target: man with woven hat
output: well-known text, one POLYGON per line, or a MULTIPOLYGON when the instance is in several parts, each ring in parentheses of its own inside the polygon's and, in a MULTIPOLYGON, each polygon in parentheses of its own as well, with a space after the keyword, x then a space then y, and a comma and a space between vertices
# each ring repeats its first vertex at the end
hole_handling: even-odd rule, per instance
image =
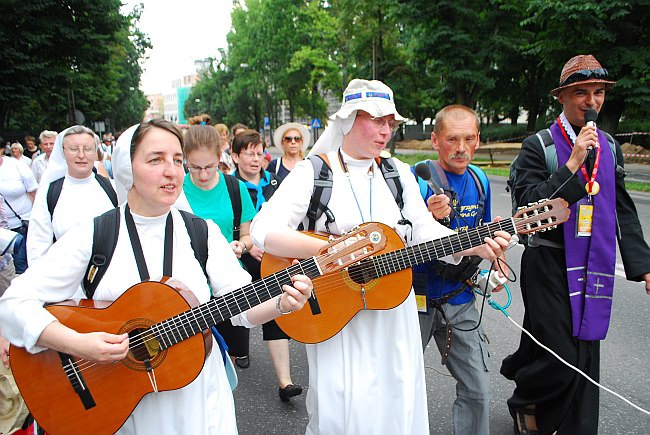
MULTIPOLYGON (((607 70, 591 55, 579 55, 570 59, 563 68, 558 87, 551 91, 564 108, 552 127, 526 139, 515 162, 516 178, 513 188, 518 206, 545 198, 562 197, 571 204, 570 220, 558 228, 532 237, 522 257, 521 286, 525 309, 524 327, 544 344, 595 380, 599 379, 599 345, 608 330, 613 294, 617 239, 628 281, 645 281, 645 289, 650 295, 650 249, 645 241, 633 202, 625 188, 622 152, 618 143, 605 132, 585 120, 588 110, 599 112, 604 104, 606 91, 616 83, 609 79, 607 70)), ((598 428, 599 397, 597 388, 522 334, 519 349, 503 361, 500 373, 517 383, 508 405, 515 421, 515 433, 597 434, 598 428)))
MULTIPOLYGON (((306 402, 309 415, 307 434, 429 434, 424 368, 415 297, 412 290, 402 305, 389 310, 363 310, 355 315, 340 332, 324 342, 306 345, 309 367, 309 386, 306 402)), ((330 119, 330 123, 311 151, 309 155, 325 155, 331 170, 331 196, 327 205, 329 211, 315 220, 315 230, 341 234, 364 222, 377 221, 393 227, 403 239, 407 236, 408 244, 416 244, 454 233, 437 223, 424 205, 416 182, 407 165, 393 158, 402 191, 403 207, 399 207, 378 162, 380 154, 403 118, 396 110, 392 90, 382 82, 353 79, 344 92, 341 108, 330 119)), ((308 225, 307 212, 311 203, 319 173, 310 158, 298 163, 254 219, 250 230, 254 243, 272 255, 297 258, 312 257, 325 242, 296 231, 299 224, 308 225)), ((493 259, 507 247, 508 235, 499 231, 498 236, 471 252, 493 259)))

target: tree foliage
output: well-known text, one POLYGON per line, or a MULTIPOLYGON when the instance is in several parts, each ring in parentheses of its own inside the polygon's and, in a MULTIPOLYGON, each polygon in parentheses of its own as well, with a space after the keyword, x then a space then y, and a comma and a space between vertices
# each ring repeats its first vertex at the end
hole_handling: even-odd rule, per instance
POLYGON ((0 125, 1 129, 22 129, 37 132, 45 128, 59 130, 75 121, 74 108, 83 113, 87 124, 108 119, 115 129, 140 121, 147 104, 145 96, 139 89, 141 71, 139 62, 150 45, 147 37, 136 29, 141 10, 137 7, 131 15, 123 16, 120 12, 121 0, 96 0, 92 2, 77 0, 41 0, 29 1, 5 0, 0 7, 0 43, 4 49, 0 53, 0 125))

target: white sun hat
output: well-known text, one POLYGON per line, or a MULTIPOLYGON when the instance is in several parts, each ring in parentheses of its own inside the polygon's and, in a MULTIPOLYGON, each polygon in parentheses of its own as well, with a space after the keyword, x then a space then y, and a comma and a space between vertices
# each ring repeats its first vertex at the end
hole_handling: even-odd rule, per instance
POLYGON ((393 91, 381 81, 375 80, 353 79, 348 85, 344 92, 340 109, 330 117, 330 123, 311 150, 309 155, 325 153, 338 148, 342 145, 343 137, 350 132, 358 110, 364 111, 375 117, 381 117, 392 115, 396 121, 401 122, 406 120, 397 112, 394 100, 393 91))
POLYGON ((282 141, 285 133, 289 130, 298 130, 303 140, 302 145, 302 149, 304 153, 309 145, 311 140, 311 136, 309 131, 303 124, 299 123, 291 122, 292 123, 287 123, 280 126, 276 129, 273 136, 273 140, 274 144, 278 149, 283 150, 282 141))

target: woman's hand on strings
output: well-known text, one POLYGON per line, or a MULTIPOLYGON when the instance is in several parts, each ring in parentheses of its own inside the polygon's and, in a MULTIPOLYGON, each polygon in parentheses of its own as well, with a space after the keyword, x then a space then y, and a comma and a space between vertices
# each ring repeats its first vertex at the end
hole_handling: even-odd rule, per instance
MULTIPOLYGON (((307 300, 311 295, 313 290, 313 285, 311 279, 305 275, 295 275, 291 277, 292 282, 292 286, 286 285, 282 285, 283 293, 281 296, 280 307, 284 312, 289 311, 296 311, 302 309, 302 308, 307 300)), ((292 265, 298 264, 299 260, 293 260, 292 265)))

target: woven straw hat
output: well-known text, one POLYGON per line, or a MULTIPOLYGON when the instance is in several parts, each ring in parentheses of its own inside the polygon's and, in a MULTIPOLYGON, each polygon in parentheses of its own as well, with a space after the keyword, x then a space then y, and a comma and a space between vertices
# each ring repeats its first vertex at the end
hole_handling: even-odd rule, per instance
POLYGON ((611 88, 616 82, 607 79, 608 73, 593 55, 579 55, 570 59, 565 64, 560 75, 559 86, 551 91, 552 95, 557 97, 562 89, 580 84, 591 83, 602 83, 606 85, 606 89, 611 88))
POLYGON ((2 363, 0 363, 0 434, 9 434, 14 432, 21 428, 29 413, 29 411, 21 395, 20 394, 10 370, 6 369, 2 363))

